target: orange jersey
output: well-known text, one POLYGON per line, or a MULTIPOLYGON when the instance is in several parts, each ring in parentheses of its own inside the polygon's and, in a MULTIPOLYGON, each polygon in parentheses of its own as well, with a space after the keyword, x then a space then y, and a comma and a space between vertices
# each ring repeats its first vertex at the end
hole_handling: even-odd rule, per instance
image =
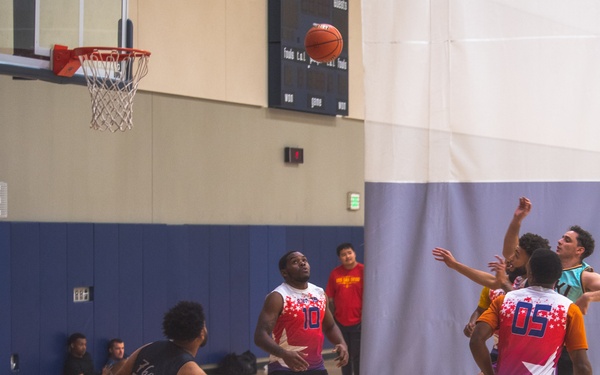
POLYGON ((510 292, 503 296, 496 298, 477 321, 486 323, 499 332, 498 357, 497 375, 532 374, 553 374, 564 343, 568 351, 583 349, 587 349, 587 342, 582 314, 578 307, 565 297, 550 289, 534 286, 510 292))

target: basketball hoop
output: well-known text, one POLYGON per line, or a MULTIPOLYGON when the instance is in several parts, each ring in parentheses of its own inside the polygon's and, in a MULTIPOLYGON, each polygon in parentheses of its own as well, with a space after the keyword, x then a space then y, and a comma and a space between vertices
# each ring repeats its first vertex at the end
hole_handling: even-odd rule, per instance
POLYGON ((91 97, 92 107, 92 118, 90 127, 95 130, 115 132, 119 130, 124 131, 132 128, 133 99, 137 91, 139 82, 148 72, 148 63, 150 52, 136 49, 111 47, 82 47, 73 49, 72 58, 78 58, 84 74, 91 97))

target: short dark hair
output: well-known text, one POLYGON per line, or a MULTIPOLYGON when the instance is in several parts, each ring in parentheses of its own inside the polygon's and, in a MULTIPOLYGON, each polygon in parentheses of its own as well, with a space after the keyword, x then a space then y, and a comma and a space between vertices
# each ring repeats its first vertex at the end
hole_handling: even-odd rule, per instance
POLYGON ((287 266, 287 259, 289 255, 295 252, 297 252, 296 250, 292 250, 285 253, 280 259, 278 264, 279 268, 279 270, 284 270, 287 266))
POLYGON ((125 342, 122 339, 118 338, 113 338, 108 342, 107 349, 110 350, 115 343, 119 343, 120 344, 125 342))
POLYGON ((570 230, 575 232, 578 234, 577 241, 578 246, 581 246, 585 249, 581 257, 583 259, 589 256, 593 253, 595 245, 595 241, 590 233, 579 226, 575 225, 569 228, 570 230))
POLYGON ((525 251, 530 258, 534 251, 540 248, 551 250, 551 247, 548 239, 542 237, 536 234, 530 233, 524 233, 519 239, 519 247, 525 251))
POLYGON ((78 332, 74 332, 76 333, 71 334, 68 339, 68 342, 67 342, 69 346, 74 343, 79 339, 86 339, 86 336, 83 334, 78 332))
POLYGON ((205 317, 202 305, 198 303, 190 301, 180 301, 165 314, 163 320, 163 334, 169 339, 179 341, 191 341, 200 336, 202 331, 205 326, 205 317))
POLYGON ((531 274, 535 282, 539 284, 554 284, 560 277, 562 273, 562 264, 556 252, 542 248, 534 251, 529 261, 529 266, 531 274))
POLYGON ((338 246, 337 245, 336 252, 338 257, 339 257, 342 250, 350 248, 352 251, 355 251, 353 245, 350 243, 343 243, 338 246))

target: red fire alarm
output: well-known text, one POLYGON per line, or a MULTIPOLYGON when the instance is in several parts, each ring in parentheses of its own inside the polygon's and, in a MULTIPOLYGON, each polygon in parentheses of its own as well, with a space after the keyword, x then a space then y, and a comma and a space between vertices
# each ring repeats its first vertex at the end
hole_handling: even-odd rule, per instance
POLYGON ((299 164, 303 163, 303 149, 299 148, 285 147, 284 154, 284 160, 286 163, 299 164))

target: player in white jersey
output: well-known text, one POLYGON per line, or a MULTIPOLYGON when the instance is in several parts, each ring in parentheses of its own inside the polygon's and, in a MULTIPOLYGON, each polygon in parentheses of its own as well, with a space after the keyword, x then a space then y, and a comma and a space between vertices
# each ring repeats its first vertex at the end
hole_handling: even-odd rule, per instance
POLYGON ((564 344, 573 362, 573 373, 577 375, 588 375, 593 373, 587 354, 587 343, 582 312, 572 301, 553 290, 554 285, 562 273, 562 266, 558 255, 551 250, 539 249, 531 256, 527 268, 529 287, 510 292, 494 300, 489 309, 484 312, 478 320, 470 341, 470 347, 475 360, 484 375, 517 375, 522 374, 553 375, 564 344), (493 370, 491 361, 487 350, 486 341, 497 329, 499 334, 497 373, 493 370))
POLYGON ((305 256, 301 252, 291 251, 283 255, 279 263, 279 268, 284 282, 267 296, 256 327, 254 340, 255 344, 270 354, 268 374, 281 375, 287 374, 306 375, 327 375, 322 356, 322 350, 324 336, 335 345, 334 349, 338 354, 338 367, 346 365, 348 361, 347 345, 327 306, 327 298, 323 289, 308 282, 310 275, 310 266, 305 256))

